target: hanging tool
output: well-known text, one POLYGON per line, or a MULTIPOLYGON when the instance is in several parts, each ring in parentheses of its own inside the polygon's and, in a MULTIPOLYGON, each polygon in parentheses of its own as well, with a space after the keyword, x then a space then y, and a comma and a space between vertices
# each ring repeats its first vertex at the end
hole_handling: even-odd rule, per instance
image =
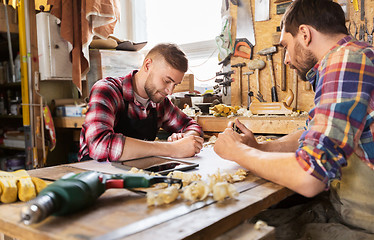
MULTIPOLYGON (((280 49, 281 55, 281 64, 280 68, 281 76, 280 75, 281 83, 280 87, 282 91, 286 91, 286 64, 284 63, 285 55, 285 50, 282 46, 280 49)), ((281 31, 280 26, 277 26, 276 28, 276 32, 272 34, 272 45, 275 46, 279 46, 280 44, 280 39, 281 31)))
POLYGON ((266 56, 266 58, 268 62, 271 79, 272 84, 271 93, 272 98, 272 102, 278 102, 278 98, 276 90, 276 86, 274 74, 272 59, 272 54, 273 54, 278 51, 277 50, 276 46, 271 47, 267 48, 266 48, 258 52, 259 55, 266 56))
POLYGON ((361 21, 364 21, 365 17, 365 0, 361 0, 361 21))
POLYGON ((256 99, 260 101, 258 102, 266 102, 263 97, 263 96, 259 91, 256 96, 256 99))
POLYGON ((237 21, 236 38, 234 46, 234 56, 241 57, 249 59, 253 59, 253 48, 255 45, 255 37, 251 9, 250 0, 237 0, 237 21), (247 47, 250 52, 248 53, 239 50, 240 47, 247 47))
POLYGON ((64 215, 78 211, 93 204, 96 199, 108 189, 113 188, 125 188, 129 189, 138 188, 147 188, 157 183, 179 184, 182 188, 182 183, 181 179, 170 178, 165 176, 152 176, 145 174, 113 174, 115 175, 105 174, 94 171, 89 171, 76 174, 72 173, 65 176, 44 188, 35 199, 31 200, 21 211, 21 220, 27 225, 39 222, 46 218, 52 214, 57 215, 64 215))
POLYGON ((251 72, 247 72, 243 74, 246 75, 247 75, 248 79, 248 86, 247 101, 247 110, 249 110, 249 107, 251 103, 251 97, 253 96, 253 92, 251 91, 250 90, 250 75, 254 73, 253 71, 251 72))
POLYGON ((359 40, 361 41, 365 41, 365 28, 364 24, 361 24, 359 30, 359 40))
POLYGON ((294 98, 292 102, 291 106, 293 109, 297 109, 297 105, 298 91, 298 74, 296 69, 294 69, 293 74, 293 82, 292 91, 294 94, 294 98))
POLYGON ((222 91, 225 96, 227 96, 227 88, 232 85, 231 84, 232 81, 231 76, 234 72, 235 71, 229 71, 225 72, 216 72, 216 76, 223 76, 223 79, 216 78, 215 82, 219 83, 218 84, 223 86, 222 91))
POLYGON ((350 20, 348 30, 350 35, 354 37, 356 39, 357 39, 358 29, 358 28, 355 22, 353 22, 354 27, 355 31, 353 34, 351 31, 352 20, 351 22, 350 20))
POLYGON ((374 16, 373 18, 373 24, 372 29, 370 33, 368 31, 367 35, 368 33, 367 39, 368 43, 372 45, 373 45, 373 40, 374 26, 374 16))
POLYGON ((258 94, 261 94, 260 91, 259 71, 265 67, 265 62, 263 60, 259 59, 253 59, 255 60, 250 60, 247 65, 249 69, 250 70, 254 70, 255 72, 256 79, 257 85, 258 94))
POLYGON ((255 15, 255 21, 266 21, 270 19, 270 7, 269 0, 255 0, 255 10, 256 8, 255 15))
POLYGON ((353 7, 355 11, 358 11, 359 7, 358 9, 358 0, 351 0, 352 4, 353 2, 353 7))
POLYGON ((238 83, 239 99, 239 106, 242 106, 242 68, 246 66, 246 63, 244 62, 236 64, 235 64, 230 67, 235 68, 239 68, 239 74, 238 83))

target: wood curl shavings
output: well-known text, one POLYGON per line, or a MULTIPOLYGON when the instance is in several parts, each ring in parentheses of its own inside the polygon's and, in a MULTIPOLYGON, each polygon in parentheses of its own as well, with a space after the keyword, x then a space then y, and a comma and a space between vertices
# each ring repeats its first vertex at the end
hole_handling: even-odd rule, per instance
POLYGON ((178 198, 179 194, 179 191, 177 187, 175 186, 171 186, 167 188, 159 191, 155 191, 147 192, 147 205, 150 206, 157 206, 165 204, 168 204, 174 201, 178 198))
POLYGON ((261 229, 268 226, 267 223, 261 220, 259 220, 255 223, 254 228, 254 229, 258 230, 262 230, 261 229))
POLYGON ((174 172, 170 172, 167 176, 168 177, 174 178, 181 179, 183 183, 183 187, 188 185, 192 182, 196 181, 200 181, 201 179, 201 175, 196 173, 190 173, 179 171, 172 171, 174 172))
POLYGON ((219 182, 225 182, 232 183, 242 181, 246 178, 247 174, 247 172, 243 169, 238 169, 234 174, 226 172, 220 172, 220 169, 218 169, 216 173, 212 175, 208 175, 209 180, 209 185, 211 189, 212 189, 215 184, 219 182))
POLYGON ((234 185, 230 184, 227 182, 219 182, 214 185, 212 190, 213 194, 213 199, 220 202, 224 200, 226 197, 235 198, 239 196, 239 194, 234 185))
POLYGON ((210 189, 208 185, 205 182, 201 181, 196 181, 198 182, 193 182, 186 187, 185 188, 183 192, 183 197, 184 199, 192 202, 201 201, 205 199, 209 194, 210 193, 210 189))

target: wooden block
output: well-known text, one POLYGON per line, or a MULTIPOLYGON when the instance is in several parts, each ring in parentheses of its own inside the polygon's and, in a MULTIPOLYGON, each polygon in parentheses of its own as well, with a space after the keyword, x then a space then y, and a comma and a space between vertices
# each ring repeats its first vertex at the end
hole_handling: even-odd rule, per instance
POLYGON ((181 83, 182 84, 177 85, 174 90, 173 92, 193 92, 194 90, 194 75, 192 74, 185 74, 181 83))
POLYGON ((294 111, 293 110, 292 108, 287 106, 285 102, 253 102, 252 104, 251 102, 250 108, 249 110, 254 114, 290 114, 294 111))

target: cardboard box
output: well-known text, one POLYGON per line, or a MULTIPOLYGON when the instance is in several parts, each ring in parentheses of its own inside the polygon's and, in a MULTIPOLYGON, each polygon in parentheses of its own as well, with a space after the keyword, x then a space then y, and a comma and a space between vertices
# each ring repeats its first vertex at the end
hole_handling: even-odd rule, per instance
POLYGON ((68 106, 60 106, 56 107, 56 116, 59 117, 80 117, 84 116, 83 111, 84 113, 85 107, 79 106, 73 106, 66 105, 68 106))

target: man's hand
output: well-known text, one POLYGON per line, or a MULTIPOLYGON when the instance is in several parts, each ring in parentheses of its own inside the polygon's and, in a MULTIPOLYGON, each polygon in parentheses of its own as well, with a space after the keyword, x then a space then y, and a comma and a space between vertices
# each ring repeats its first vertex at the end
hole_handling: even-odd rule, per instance
POLYGON ((170 142, 171 142, 182 139, 182 138, 193 135, 194 136, 200 136, 200 134, 198 132, 192 130, 182 133, 174 133, 168 137, 167 141, 170 142))
POLYGON ((259 148, 260 144, 258 144, 256 140, 252 131, 250 130, 237 119, 236 118, 234 122, 229 121, 228 128, 232 129, 235 123, 236 127, 242 132, 239 134, 240 138, 240 142, 254 148, 259 148))
POLYGON ((184 138, 185 133, 174 133, 168 137, 167 141, 170 142, 171 142, 184 138))
POLYGON ((203 138, 196 136, 191 135, 189 136, 185 136, 182 138, 169 143, 170 144, 172 148, 172 152, 171 157, 179 157, 177 158, 184 157, 191 157, 198 153, 199 153, 203 146, 203 138))
POLYGON ((243 138, 242 134, 239 134, 236 132, 231 128, 226 128, 225 131, 219 134, 217 139, 214 145, 214 151, 221 157, 225 159, 236 161, 237 157, 236 154, 240 154, 243 150, 243 148, 248 148, 244 142, 243 144, 243 138))

